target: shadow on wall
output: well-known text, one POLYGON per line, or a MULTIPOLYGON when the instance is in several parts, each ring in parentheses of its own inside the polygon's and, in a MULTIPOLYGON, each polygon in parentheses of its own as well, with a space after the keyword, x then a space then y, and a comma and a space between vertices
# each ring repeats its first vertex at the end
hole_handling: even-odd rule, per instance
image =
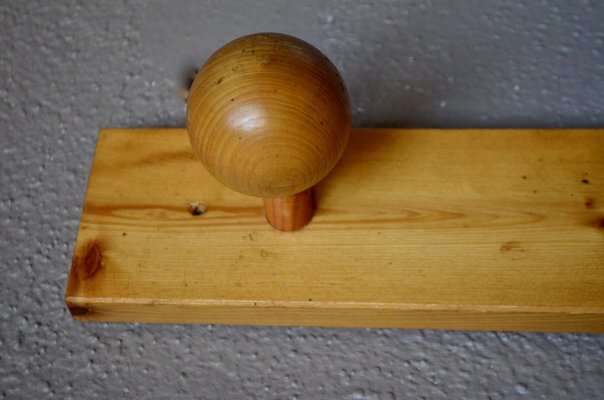
POLYGON ((569 3, 531 5, 499 3, 487 7, 481 3, 463 7, 458 3, 434 6, 422 1, 387 1, 376 5, 353 1, 327 2, 317 0, 292 4, 271 0, 252 6, 235 1, 195 4, 179 1, 147 7, 144 12, 142 38, 143 52, 157 68, 158 79, 170 77, 175 84, 179 69, 193 61, 198 66, 214 51, 229 41, 246 34, 265 31, 282 32, 302 38, 322 50, 337 66, 346 81, 351 97, 354 125, 362 127, 591 127, 604 125, 604 104, 598 100, 604 88, 604 53, 601 49, 604 27, 600 22, 604 7, 594 5, 578 10, 569 3))

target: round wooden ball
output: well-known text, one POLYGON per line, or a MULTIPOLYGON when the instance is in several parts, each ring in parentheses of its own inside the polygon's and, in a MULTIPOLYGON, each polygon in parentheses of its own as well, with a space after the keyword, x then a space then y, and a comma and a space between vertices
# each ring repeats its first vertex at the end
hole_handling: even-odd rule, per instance
POLYGON ((187 127, 194 151, 205 167, 215 178, 227 186, 240 192, 258 197, 273 198, 288 196, 304 191, 325 177, 340 159, 348 140, 351 127, 351 112, 346 87, 336 68, 318 49, 299 39, 284 34, 264 33, 246 36, 232 41, 214 53, 195 77, 187 103, 187 127))

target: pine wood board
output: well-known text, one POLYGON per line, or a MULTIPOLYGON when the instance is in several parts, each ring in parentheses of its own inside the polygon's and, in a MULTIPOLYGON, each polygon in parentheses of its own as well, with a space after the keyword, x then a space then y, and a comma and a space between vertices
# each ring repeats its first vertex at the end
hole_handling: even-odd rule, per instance
POLYGON ((107 129, 100 132, 79 228, 66 293, 66 303, 75 319, 83 321, 286 325, 588 332, 604 332, 604 130, 484 130, 354 129, 343 159, 328 177, 314 189, 318 208, 311 224, 296 233, 275 232, 264 220, 262 200, 237 193, 216 182, 194 158, 185 129, 107 129), (190 202, 205 202, 208 212, 195 216, 189 212, 190 202))

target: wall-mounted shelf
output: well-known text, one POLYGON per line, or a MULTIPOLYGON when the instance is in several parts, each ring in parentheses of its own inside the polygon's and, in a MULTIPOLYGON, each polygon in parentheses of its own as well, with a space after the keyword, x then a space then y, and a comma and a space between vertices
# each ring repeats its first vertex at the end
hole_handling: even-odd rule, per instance
POLYGON ((265 221, 261 201, 230 190, 214 180, 194 158, 185 129, 112 129, 101 131, 92 168, 66 293, 66 302, 75 319, 86 321, 245 324, 595 332, 604 332, 604 130, 452 130, 354 129, 346 153, 334 171, 314 189, 319 208, 310 225, 293 234, 274 231, 265 221), (190 203, 204 202, 208 211, 201 215, 191 214, 190 203))

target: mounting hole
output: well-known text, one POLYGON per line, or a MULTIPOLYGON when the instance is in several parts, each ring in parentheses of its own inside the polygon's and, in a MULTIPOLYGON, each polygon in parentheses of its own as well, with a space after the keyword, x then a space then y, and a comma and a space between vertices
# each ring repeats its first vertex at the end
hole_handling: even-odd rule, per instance
POLYGON ((198 202, 190 202, 188 208, 189 213, 194 216, 198 216, 202 215, 207 211, 207 207, 205 203, 197 201, 198 202))

